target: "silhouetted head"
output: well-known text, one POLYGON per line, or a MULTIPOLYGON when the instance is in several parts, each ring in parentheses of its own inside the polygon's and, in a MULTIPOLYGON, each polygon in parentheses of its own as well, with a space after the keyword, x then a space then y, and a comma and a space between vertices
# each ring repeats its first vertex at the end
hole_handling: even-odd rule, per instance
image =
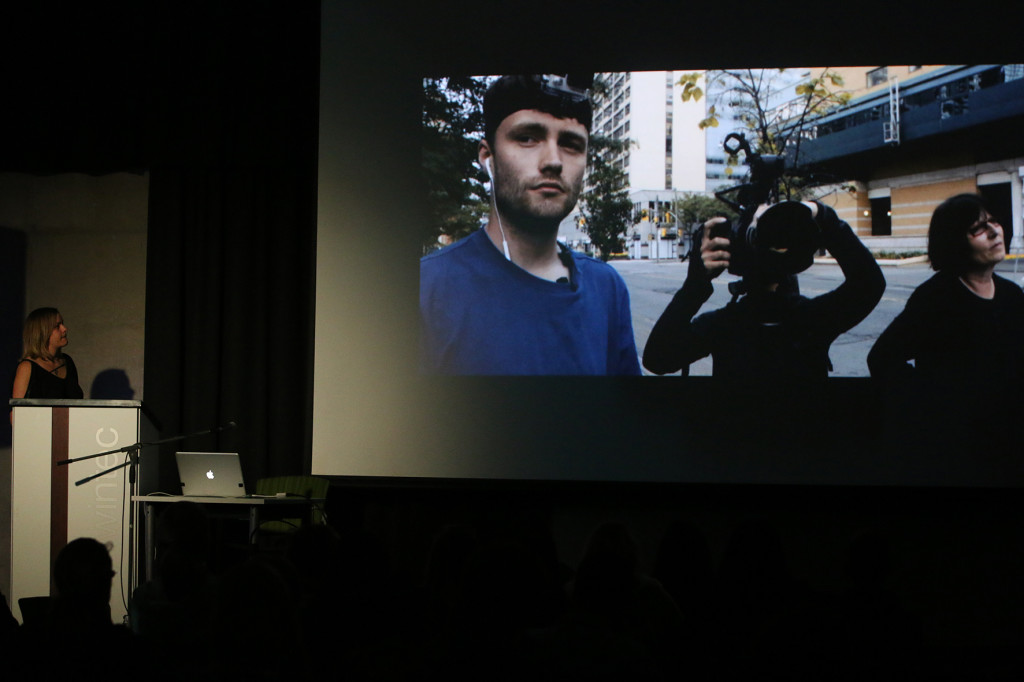
POLYGON ((81 602, 109 603, 112 579, 115 574, 108 547, 91 538, 80 538, 70 542, 59 552, 54 565, 53 577, 58 599, 81 602))

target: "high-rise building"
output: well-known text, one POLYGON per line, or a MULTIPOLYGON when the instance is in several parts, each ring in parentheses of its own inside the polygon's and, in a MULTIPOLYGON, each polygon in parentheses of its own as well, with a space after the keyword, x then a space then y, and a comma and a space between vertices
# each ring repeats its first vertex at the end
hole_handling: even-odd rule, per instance
POLYGON ((703 104, 694 102, 682 103, 677 71, 652 71, 646 72, 606 73, 600 75, 608 85, 608 93, 597 102, 594 118, 594 133, 618 139, 630 139, 630 146, 616 161, 626 173, 631 191, 656 190, 703 191, 704 164, 703 151, 704 133, 696 126, 703 116, 703 104))
MULTIPOLYGON (((653 228, 671 221, 672 200, 684 192, 705 192, 705 134, 697 124, 705 115, 703 102, 682 102, 679 75, 683 72, 667 71, 602 73, 598 75, 607 88, 596 102, 592 134, 606 136, 619 140, 629 140, 629 146, 612 160, 625 173, 630 196, 634 206, 633 225, 627 235, 629 242, 627 249, 632 257, 674 257, 675 245, 670 238, 661 243, 661 233, 653 228)), ((581 235, 572 233, 573 224, 567 222, 563 237, 578 243, 581 235)))

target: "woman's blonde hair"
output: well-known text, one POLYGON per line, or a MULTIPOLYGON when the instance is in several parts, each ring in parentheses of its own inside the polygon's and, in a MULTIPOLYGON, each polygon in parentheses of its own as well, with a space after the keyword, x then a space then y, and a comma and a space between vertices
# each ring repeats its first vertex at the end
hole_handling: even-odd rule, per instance
MULTIPOLYGON (((23 331, 23 359, 34 358, 51 359, 48 348, 50 336, 60 317, 59 310, 47 307, 34 310, 28 316, 25 321, 23 331)), ((61 350, 57 349, 56 355, 60 354, 61 350)))

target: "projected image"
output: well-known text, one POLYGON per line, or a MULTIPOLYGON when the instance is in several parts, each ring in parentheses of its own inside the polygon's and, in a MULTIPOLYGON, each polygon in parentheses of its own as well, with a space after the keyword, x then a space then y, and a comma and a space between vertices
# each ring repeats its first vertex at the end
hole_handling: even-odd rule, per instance
POLYGON ((902 311, 914 289, 935 274, 927 258, 929 221, 944 199, 963 193, 978 194, 1001 227, 1007 256, 994 269, 1017 284, 1020 210, 1019 172, 1006 134, 1024 113, 1020 65, 980 66, 910 66, 634 72, 424 80, 424 167, 433 209, 422 235, 420 309, 422 328, 421 369, 428 373, 476 375, 710 375, 749 382, 870 376, 867 358, 877 338, 902 311), (969 141, 972 163, 964 164, 963 148, 969 141))
POLYGON ((676 482, 703 484, 1018 486, 1023 478, 1006 418, 1024 408, 1020 253, 1024 103, 1024 65, 1003 64, 719 70, 629 71, 599 73, 540 73, 509 79, 466 62, 459 72, 496 75, 448 77, 410 65, 416 79, 371 81, 382 106, 367 112, 353 105, 345 69, 322 73, 318 179, 313 471, 328 475, 465 481, 676 482), (402 141, 419 133, 417 154, 398 144, 363 185, 365 158, 377 144, 353 147, 353 121, 402 141), (377 231, 383 207, 402 206, 385 216, 405 254, 385 261, 377 231), (397 205, 387 178, 429 200, 397 205), (980 430, 972 411, 983 405, 997 409, 992 428, 980 430), (938 260, 930 256, 932 222, 944 235, 938 260), (415 96, 422 119, 409 122, 407 106, 415 96))
MULTIPOLYGON (((561 75, 507 76, 492 80, 482 98, 484 131, 476 146, 476 165, 486 171, 490 196, 478 225, 469 224, 468 234, 446 248, 425 255, 420 265, 421 367, 430 373, 487 375, 639 375, 640 368, 633 334, 627 288, 618 272, 602 260, 574 250, 557 240, 560 225, 578 207, 589 159, 601 158, 591 147, 593 74, 583 76, 561 75)), ((620 221, 630 211, 625 195, 618 194, 620 221)), ((481 187, 462 184, 463 191, 483 193, 481 187)), ((427 118, 428 127, 444 124, 439 119, 427 118)), ((599 178, 591 165, 590 183, 599 178)), ((467 171, 465 160, 455 173, 467 171)))

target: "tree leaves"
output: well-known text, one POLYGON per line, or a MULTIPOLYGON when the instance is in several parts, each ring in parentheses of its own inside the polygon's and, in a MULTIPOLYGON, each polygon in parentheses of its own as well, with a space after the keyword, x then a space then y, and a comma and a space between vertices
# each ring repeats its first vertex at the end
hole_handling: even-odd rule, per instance
MULTIPOLYGON (((849 102, 853 95, 840 89, 845 85, 842 75, 828 67, 817 73, 808 74, 803 81, 790 77, 785 69, 749 69, 715 70, 682 74, 676 82, 682 87, 681 98, 683 102, 698 101, 705 93, 700 84, 705 83, 708 100, 707 116, 697 123, 700 130, 719 127, 727 109, 731 112, 731 117, 742 123, 753 150, 763 154, 784 154, 798 159, 800 143, 804 129, 814 117, 849 102), (793 93, 787 99, 785 92, 793 93)), ((801 183, 797 178, 786 178, 785 183, 798 187, 801 183)))
POLYGON ((483 78, 463 78, 424 79, 424 102, 422 114, 422 168, 428 199, 428 220, 422 231, 422 243, 425 250, 436 248, 442 235, 452 242, 466 235, 479 226, 483 215, 488 211, 480 169, 476 166, 477 148, 483 129, 482 101, 488 83, 483 78))
POLYGON ((629 142, 604 136, 592 135, 589 144, 590 150, 588 160, 587 189, 582 198, 582 210, 585 220, 583 227, 599 251, 600 258, 607 261, 614 253, 622 252, 625 234, 633 208, 626 186, 627 177, 624 170, 611 161, 614 157, 628 148, 629 142))

